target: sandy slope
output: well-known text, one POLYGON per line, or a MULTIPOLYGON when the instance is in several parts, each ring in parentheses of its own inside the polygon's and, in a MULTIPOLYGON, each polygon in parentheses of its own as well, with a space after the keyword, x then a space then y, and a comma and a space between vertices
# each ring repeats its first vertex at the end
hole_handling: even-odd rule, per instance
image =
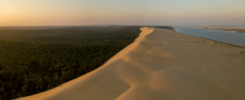
POLYGON ((216 30, 229 31, 235 31, 237 33, 245 33, 245 28, 241 28, 231 27, 218 27, 204 26, 198 26, 195 28, 200 28, 212 30, 216 30))
POLYGON ((214 41, 188 35, 179 33, 169 30, 143 27, 145 28, 141 28, 142 32, 135 42, 124 49, 112 58, 100 68, 85 75, 46 92, 45 92, 31 96, 18 99, 19 100, 245 100, 245 54, 240 51, 245 51, 244 47, 237 47, 214 41))

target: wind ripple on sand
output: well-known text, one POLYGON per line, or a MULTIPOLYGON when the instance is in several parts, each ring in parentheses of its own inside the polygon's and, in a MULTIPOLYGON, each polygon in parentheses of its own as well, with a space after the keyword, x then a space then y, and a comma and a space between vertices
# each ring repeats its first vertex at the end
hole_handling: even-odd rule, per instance
POLYGON ((87 74, 48 91, 31 96, 17 99, 20 100, 245 100, 245 73, 244 75, 245 67, 244 57, 238 54, 244 49, 232 47, 228 49, 224 46, 214 45, 211 40, 208 44, 192 42, 195 40, 200 40, 200 38, 178 33, 171 30, 143 27, 141 30, 140 36, 132 43, 109 60, 101 67, 87 74), (225 56, 232 54, 237 55, 236 57, 225 56))

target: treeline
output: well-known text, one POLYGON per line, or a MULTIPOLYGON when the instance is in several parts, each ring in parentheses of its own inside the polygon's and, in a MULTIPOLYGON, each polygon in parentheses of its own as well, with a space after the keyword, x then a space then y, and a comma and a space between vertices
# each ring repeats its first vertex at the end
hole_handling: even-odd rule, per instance
POLYGON ((15 38, 8 37, 10 38, 0 40, 0 100, 7 100, 30 95, 42 92, 55 87, 75 78, 83 75, 99 67, 106 61, 111 57, 131 43, 133 42, 140 32, 139 28, 134 27, 112 28, 113 29, 108 28, 102 29, 104 28, 82 28, 76 27, 74 28, 48 29, 44 30, 13 30, 4 30, 5 33, 0 34, 16 34, 15 38))

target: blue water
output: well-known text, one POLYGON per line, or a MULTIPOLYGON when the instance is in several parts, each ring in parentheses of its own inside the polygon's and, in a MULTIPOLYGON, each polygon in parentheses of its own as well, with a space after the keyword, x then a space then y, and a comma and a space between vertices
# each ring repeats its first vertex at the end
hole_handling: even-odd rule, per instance
POLYGON ((228 43, 244 46, 245 46, 245 33, 238 33, 230 31, 226 31, 214 30, 201 29, 197 28, 185 27, 176 26, 174 27, 176 31, 182 33, 196 36, 201 37, 202 37, 215 40, 228 43))

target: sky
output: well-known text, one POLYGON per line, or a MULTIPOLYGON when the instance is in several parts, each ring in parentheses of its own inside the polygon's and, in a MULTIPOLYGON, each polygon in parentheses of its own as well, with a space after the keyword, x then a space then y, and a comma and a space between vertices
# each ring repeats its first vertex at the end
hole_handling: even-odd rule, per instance
POLYGON ((61 25, 188 25, 192 26, 199 25, 245 25, 245 0, 0 0, 0 26, 38 26, 61 25))

